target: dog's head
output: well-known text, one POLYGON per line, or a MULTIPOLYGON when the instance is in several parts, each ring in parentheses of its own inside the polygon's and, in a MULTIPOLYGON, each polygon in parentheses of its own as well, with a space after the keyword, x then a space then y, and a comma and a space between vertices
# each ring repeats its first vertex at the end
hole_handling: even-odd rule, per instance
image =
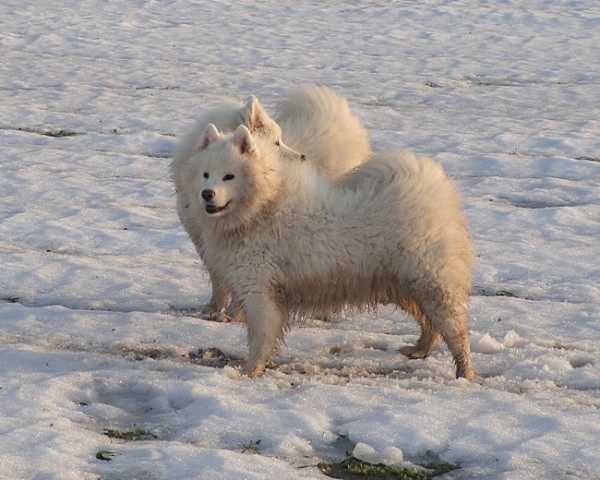
POLYGON ((277 194, 277 168, 280 157, 279 147, 271 142, 252 135, 246 126, 240 125, 233 134, 225 135, 219 132, 213 124, 208 124, 202 139, 199 152, 192 159, 195 193, 207 216, 214 219, 222 219, 230 228, 250 221, 257 212, 277 194))
POLYGON ((271 142, 278 149, 280 157, 286 160, 297 161, 301 161, 305 160, 305 156, 300 152, 293 149, 284 143, 282 139, 282 131, 280 127, 268 114, 255 96, 251 96, 242 110, 243 125, 245 125, 252 134, 263 139, 267 142, 271 142))

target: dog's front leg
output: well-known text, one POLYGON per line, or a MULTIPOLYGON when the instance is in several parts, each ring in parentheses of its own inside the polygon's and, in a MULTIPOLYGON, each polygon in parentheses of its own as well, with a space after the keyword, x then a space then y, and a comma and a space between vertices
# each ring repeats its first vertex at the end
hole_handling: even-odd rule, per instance
POLYGON ((241 297, 240 305, 246 319, 248 331, 249 356, 243 371, 251 377, 261 376, 264 372, 268 363, 274 355, 283 337, 286 320, 285 314, 275 301, 264 292, 247 294, 241 297))

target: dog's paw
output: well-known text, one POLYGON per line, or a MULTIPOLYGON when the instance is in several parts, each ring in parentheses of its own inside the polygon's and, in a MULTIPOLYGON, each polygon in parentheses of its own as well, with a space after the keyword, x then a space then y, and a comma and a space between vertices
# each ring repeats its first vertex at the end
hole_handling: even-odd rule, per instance
POLYGON ((214 303, 210 303, 203 306, 201 310, 201 314, 204 319, 209 320, 225 323, 240 323, 244 321, 242 313, 239 309, 234 308, 230 305, 229 307, 218 308, 214 303))
POLYGON ((415 346, 406 346, 399 349, 398 352, 404 355, 411 359, 423 359, 430 355, 432 349, 422 349, 415 346))
POLYGON ((207 304, 202 308, 201 313, 202 318, 206 320, 214 321, 224 323, 228 323, 232 322, 237 321, 235 317, 230 316, 224 309, 220 309, 216 308, 213 304, 207 304))
POLYGON ((242 373, 250 378, 255 378, 263 376, 266 370, 266 366, 263 364, 254 365, 250 365, 246 364, 242 369, 242 373))
POLYGON ((227 317, 228 318, 228 322, 238 323, 242 323, 244 320, 243 315, 240 309, 234 308, 230 305, 225 311, 220 314, 223 315, 227 317))
POLYGON ((201 308, 201 312, 203 316, 204 315, 208 317, 212 316, 216 316, 219 312, 219 310, 216 306, 216 305, 212 303, 208 303, 201 308))
POLYGON ((456 374, 456 378, 463 378, 467 380, 474 381, 483 379, 477 370, 469 365, 467 366, 457 367, 456 374))
POLYGON ((241 373, 251 378, 256 378, 264 375, 267 369, 273 369, 277 367, 275 360, 270 360, 264 363, 257 363, 252 365, 247 362, 241 369, 241 373))

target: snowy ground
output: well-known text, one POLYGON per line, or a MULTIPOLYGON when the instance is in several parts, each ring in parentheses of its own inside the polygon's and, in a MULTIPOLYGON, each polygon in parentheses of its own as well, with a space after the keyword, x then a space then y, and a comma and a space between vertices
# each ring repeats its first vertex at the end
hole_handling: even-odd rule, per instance
POLYGON ((42 6, 41 2, 2 0, 0 16, 0 479, 246 479, 324 478, 314 466, 320 459, 340 460, 357 445, 377 462, 445 460, 460 466, 445 479, 600 479, 600 7, 595 1, 381 2, 233 2, 65 0, 42 6), (278 368, 259 380, 237 379, 235 367, 246 353, 245 326, 205 321, 192 313, 210 297, 207 276, 177 219, 167 169, 175 143, 200 111, 224 95, 242 98, 255 93, 267 107, 288 87, 311 80, 344 93, 369 130, 376 150, 405 145, 440 160, 462 189, 479 258, 471 315, 474 361, 484 378, 475 384, 454 380, 450 355, 444 348, 425 361, 408 361, 395 350, 417 338, 416 322, 392 309, 324 322, 312 321, 291 331, 278 368), (147 430, 157 437, 132 443, 108 438, 104 429, 147 430), (114 453, 111 462, 95 458, 100 450, 114 453), (241 452, 259 441, 259 456, 241 452))

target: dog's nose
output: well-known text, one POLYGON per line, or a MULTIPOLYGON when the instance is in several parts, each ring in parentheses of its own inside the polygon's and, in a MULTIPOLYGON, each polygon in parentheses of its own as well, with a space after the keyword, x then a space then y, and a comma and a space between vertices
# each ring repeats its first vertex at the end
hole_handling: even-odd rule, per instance
POLYGON ((209 189, 206 189, 201 192, 201 194, 202 198, 207 202, 211 200, 215 197, 215 193, 214 191, 209 189))
POLYGON ((305 161, 306 160, 306 156, 303 154, 301 154, 300 159, 301 161, 305 161))

